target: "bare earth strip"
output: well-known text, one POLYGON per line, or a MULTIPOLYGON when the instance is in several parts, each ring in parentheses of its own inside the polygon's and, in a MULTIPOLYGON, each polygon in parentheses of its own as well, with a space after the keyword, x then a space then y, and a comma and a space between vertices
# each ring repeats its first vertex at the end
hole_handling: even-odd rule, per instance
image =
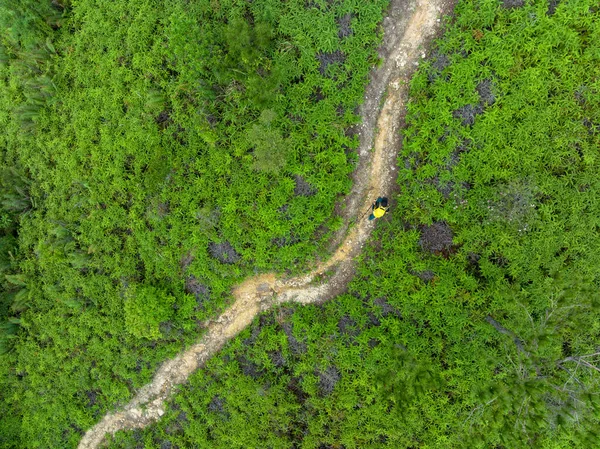
POLYGON ((361 110, 363 123, 358 130, 361 142, 359 149, 359 164, 354 176, 354 187, 346 202, 345 216, 346 226, 338 237, 338 248, 331 257, 306 275, 289 279, 278 277, 273 273, 256 276, 248 279, 233 290, 234 304, 218 318, 207 323, 207 332, 199 342, 161 366, 150 383, 140 389, 132 401, 121 410, 107 415, 83 436, 78 449, 99 448, 107 434, 113 434, 120 430, 142 428, 157 420, 164 414, 167 400, 177 385, 184 383, 193 372, 201 367, 227 343, 251 323, 257 314, 275 305, 292 301, 304 304, 323 302, 344 291, 354 272, 354 261, 373 230, 374 222, 360 217, 377 196, 389 194, 393 190, 397 153, 401 144, 399 130, 403 120, 408 93, 408 80, 425 51, 425 47, 438 30, 442 15, 451 11, 453 0, 392 0, 384 25, 384 41, 379 53, 384 59, 384 65, 373 72, 361 110), (325 283, 319 284, 314 280, 326 272, 332 274, 325 283), (355 223, 348 232, 348 224, 353 218, 355 223), (386 94, 383 107, 379 110, 383 95, 386 94))

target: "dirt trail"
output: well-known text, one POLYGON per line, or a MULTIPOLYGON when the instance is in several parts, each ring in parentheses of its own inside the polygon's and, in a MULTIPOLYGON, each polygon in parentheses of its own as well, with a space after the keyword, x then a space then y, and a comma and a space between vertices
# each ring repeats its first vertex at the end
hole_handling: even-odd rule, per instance
POLYGON ((185 382, 191 373, 201 367, 231 339, 249 325, 257 314, 277 304, 293 301, 305 304, 322 302, 344 291, 353 274, 354 261, 373 230, 374 222, 360 217, 377 196, 389 194, 393 190, 397 152, 400 146, 399 130, 403 120, 410 76, 425 53, 425 47, 438 30, 441 16, 451 11, 453 0, 392 0, 384 23, 384 42, 379 51, 385 63, 372 73, 361 111, 364 123, 357 129, 360 137, 359 162, 354 178, 354 187, 347 200, 344 215, 346 226, 338 236, 338 247, 332 256, 306 275, 285 279, 270 273, 249 278, 233 290, 234 304, 219 317, 206 323, 207 332, 200 341, 161 366, 150 383, 139 390, 135 397, 122 410, 108 414, 84 435, 78 449, 100 448, 106 434, 125 429, 142 428, 157 420, 164 414, 167 400, 176 386, 185 382), (329 278, 323 283, 317 283, 318 278, 327 272, 329 278), (354 218, 354 225, 349 224, 354 218), (383 106, 379 109, 383 98, 383 106))

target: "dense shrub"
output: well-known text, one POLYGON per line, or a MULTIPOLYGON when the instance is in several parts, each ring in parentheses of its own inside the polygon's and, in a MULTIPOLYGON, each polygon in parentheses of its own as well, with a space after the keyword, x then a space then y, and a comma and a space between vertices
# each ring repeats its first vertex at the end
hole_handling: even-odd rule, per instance
MULTIPOLYGON (((347 294, 323 306, 298 307, 292 315, 288 306, 268 313, 272 324, 260 317, 175 396, 164 419, 143 432, 147 442, 162 439, 182 408, 192 423, 168 438, 182 447, 207 443, 212 447, 393 448, 598 448, 598 355, 600 262, 598 157, 600 112, 599 79, 600 15, 594 1, 563 1, 547 16, 548 2, 509 2, 468 0, 458 4, 455 20, 438 43, 433 58, 413 78, 403 152, 400 156, 398 210, 389 220, 380 223, 347 294), (213 397, 226 394, 228 420, 211 419, 205 412, 213 397), (235 360, 242 355, 263 370, 260 378, 245 377, 235 360), (482 106, 470 127, 452 113, 468 104, 482 106), (453 186, 448 196, 438 190, 443 185, 453 186), (304 351, 295 349, 301 341, 304 351)), ((115 437, 111 447, 130 447, 133 435, 124 431, 115 437)))
POLYGON ((125 325, 129 333, 139 338, 154 339, 158 339, 161 335, 159 328, 160 323, 168 320, 172 317, 174 298, 163 291, 151 286, 138 286, 127 291, 124 307, 125 317, 125 325))
POLYGON ((375 46, 381 37, 378 28, 386 0, 364 3, 349 1, 307 3, 303 0, 284 2, 267 0, 179 1, 124 0, 115 2, 6 0, 0 6, 0 179, 0 237, 0 352, 10 351, 0 361, 0 389, 10 392, 1 408, 0 447, 75 447, 83 430, 92 426, 103 413, 128 400, 152 375, 158 364, 198 337, 202 323, 228 306, 232 284, 260 270, 299 271, 323 253, 337 222, 330 205, 350 188, 356 138, 346 136, 346 129, 359 121, 354 112, 362 99, 368 72, 376 61, 375 46), (322 75, 320 55, 335 55, 322 75))

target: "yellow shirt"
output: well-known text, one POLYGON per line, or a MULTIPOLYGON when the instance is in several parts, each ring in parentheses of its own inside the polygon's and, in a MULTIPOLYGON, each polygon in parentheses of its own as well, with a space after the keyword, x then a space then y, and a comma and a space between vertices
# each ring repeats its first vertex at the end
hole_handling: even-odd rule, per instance
POLYGON ((380 207, 373 210, 373 214, 375 218, 380 218, 385 215, 386 210, 384 208, 380 207))

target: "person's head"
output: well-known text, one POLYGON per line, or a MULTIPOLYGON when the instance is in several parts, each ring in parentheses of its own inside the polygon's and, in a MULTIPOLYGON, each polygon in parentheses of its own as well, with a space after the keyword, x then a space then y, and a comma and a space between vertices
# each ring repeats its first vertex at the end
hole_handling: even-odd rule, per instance
POLYGON ((388 201, 387 197, 383 197, 380 203, 382 207, 388 207, 388 201))

